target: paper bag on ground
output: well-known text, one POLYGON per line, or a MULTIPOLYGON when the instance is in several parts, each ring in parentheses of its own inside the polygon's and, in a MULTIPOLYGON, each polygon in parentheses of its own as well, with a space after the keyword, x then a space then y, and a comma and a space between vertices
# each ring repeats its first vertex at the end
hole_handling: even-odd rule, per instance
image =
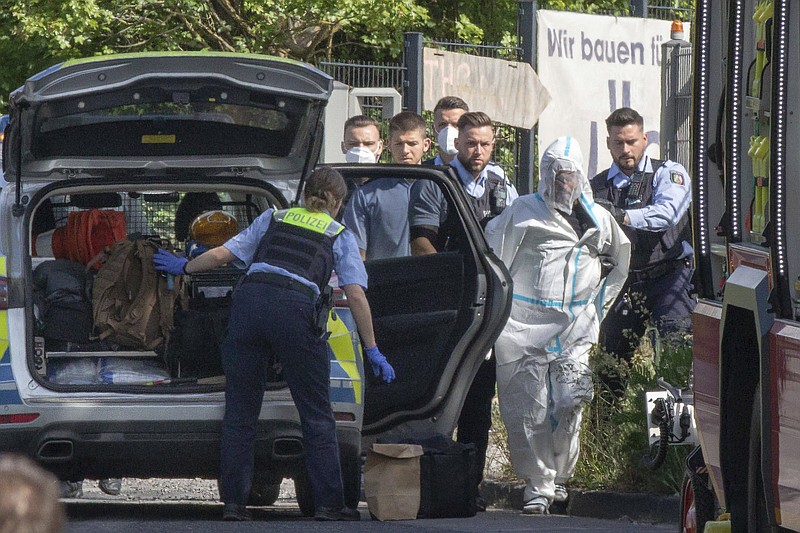
POLYGON ((416 519, 420 504, 420 457, 423 453, 422 446, 414 444, 373 444, 367 454, 365 465, 365 494, 369 509, 372 515, 379 520, 393 520, 416 519))

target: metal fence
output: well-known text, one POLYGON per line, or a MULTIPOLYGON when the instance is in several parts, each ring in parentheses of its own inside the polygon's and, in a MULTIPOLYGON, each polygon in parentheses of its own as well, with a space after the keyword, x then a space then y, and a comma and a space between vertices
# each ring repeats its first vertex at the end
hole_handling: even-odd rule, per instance
POLYGON ((662 108, 660 132, 661 136, 661 159, 669 159, 690 168, 691 132, 692 49, 691 43, 685 41, 669 41, 662 49, 662 108))
POLYGON ((352 87, 363 88, 373 87, 394 88, 402 93, 405 82, 405 75, 406 67, 401 64, 392 64, 372 62, 342 61, 318 61, 317 67, 333 77, 334 79, 352 87))
MULTIPOLYGON (((411 76, 408 68, 410 55, 405 48, 402 63, 380 63, 345 61, 319 61, 317 67, 329 74, 335 79, 352 87, 365 88, 369 87, 394 88, 404 96, 404 108, 408 107, 407 101, 411 76)), ((532 134, 520 129, 498 124, 497 133, 497 142, 494 157, 504 169, 511 180, 519 186, 520 160, 526 158, 525 172, 530 173, 536 161, 535 154, 521 154, 522 150, 535 151, 536 142, 531 142, 532 134)), ((523 48, 495 44, 477 44, 429 38, 423 40, 424 46, 449 51, 514 61, 523 61, 523 48)), ((630 0, 630 16, 667 20, 680 19, 685 21, 693 19, 693 9, 677 7, 675 0, 630 0)), ((365 100, 362 108, 366 114, 376 119, 381 125, 382 138, 386 139, 388 132, 388 122, 381 117, 381 98, 365 100)), ((390 161, 389 151, 385 149, 382 161, 390 161)), ((412 87, 417 95, 421 94, 421 87, 412 87)), ((426 113, 422 113, 430 123, 432 118, 426 113)), ((432 149, 426 157, 432 156, 436 149, 432 149)))
POLYGON ((663 20, 672 20, 679 19, 683 21, 693 21, 694 13, 694 8, 679 7, 679 3, 674 0, 631 0, 630 5, 631 11, 631 15, 646 18, 653 18, 663 20))

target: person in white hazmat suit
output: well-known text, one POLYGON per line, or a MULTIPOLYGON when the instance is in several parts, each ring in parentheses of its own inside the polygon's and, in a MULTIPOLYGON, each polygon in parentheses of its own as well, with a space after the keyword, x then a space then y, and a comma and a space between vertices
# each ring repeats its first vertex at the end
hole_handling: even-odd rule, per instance
POLYGON ((500 412, 507 430, 511 461, 518 476, 526 481, 523 514, 546 514, 552 501, 565 501, 568 494, 564 485, 571 476, 577 461, 579 449, 579 431, 583 407, 593 396, 593 387, 588 362, 590 348, 598 341, 600 322, 624 284, 628 271, 631 244, 609 212, 595 203, 584 171, 581 149, 573 137, 560 137, 547 148, 541 160, 538 193, 522 196, 487 225, 486 234, 488 242, 510 271, 514 282, 511 315, 495 346, 500 412))

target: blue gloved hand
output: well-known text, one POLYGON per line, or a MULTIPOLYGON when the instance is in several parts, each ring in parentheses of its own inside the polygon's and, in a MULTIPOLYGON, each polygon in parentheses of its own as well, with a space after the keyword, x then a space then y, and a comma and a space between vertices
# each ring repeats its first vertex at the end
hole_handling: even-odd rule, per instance
POLYGON ((371 348, 367 348, 365 352, 370 363, 372 365, 373 371, 376 377, 381 377, 387 383, 391 383, 395 378, 395 372, 393 368, 389 363, 384 355, 380 351, 377 346, 371 348))
POLYGON ((188 261, 189 260, 183 257, 179 257, 161 248, 153 255, 153 260, 156 270, 163 271, 173 275, 184 275, 185 273, 184 268, 188 261))

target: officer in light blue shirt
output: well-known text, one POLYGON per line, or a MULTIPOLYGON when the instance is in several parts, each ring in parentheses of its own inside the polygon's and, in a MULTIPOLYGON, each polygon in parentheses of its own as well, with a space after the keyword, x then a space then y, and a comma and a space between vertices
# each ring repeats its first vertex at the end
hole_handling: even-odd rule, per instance
MULTIPOLYGON (((250 226, 226 242, 224 246, 236 257, 230 263, 242 269, 247 268, 248 275, 258 272, 273 273, 282 275, 296 280, 309 288, 318 297, 320 293, 320 289, 316 284, 305 278, 280 267, 274 266, 264 262, 253 262, 253 258, 262 239, 273 220, 274 210, 269 209, 257 217, 250 226)), ((333 259, 340 286, 352 284, 367 288, 368 278, 358 252, 358 247, 354 235, 348 231, 344 231, 333 243, 333 259)))
MULTIPOLYGON (((494 143, 494 130, 490 118, 483 112, 466 112, 459 118, 458 127, 459 135, 456 142, 459 154, 449 163, 455 170, 468 195, 477 218, 484 225, 518 197, 518 193, 501 168, 490 161, 494 143)), ((443 193, 435 182, 428 180, 418 180, 412 187, 409 203, 409 221, 412 255, 423 255, 444 250, 453 236, 447 221, 448 208, 443 193)))
MULTIPOLYGON (((519 196, 500 168, 490 162, 495 140, 494 128, 490 117, 483 112, 465 112, 458 120, 458 136, 454 143, 459 153, 450 163, 457 173, 478 219, 482 226, 499 214, 519 196)), ((431 180, 418 180, 412 187, 409 209, 409 220, 412 255, 424 255, 461 246, 456 222, 448 220, 446 200, 439 186, 431 180)), ((473 480, 476 486, 481 486, 488 442, 488 436, 492 421, 491 409, 496 387, 495 359, 492 355, 482 363, 467 393, 458 422, 457 438, 459 443, 476 445, 476 467, 473 480)), ((485 500, 478 495, 475 505, 485 511, 485 500)))
POLYGON ((305 453, 305 465, 312 488, 316 520, 359 520, 357 495, 350 494, 346 502, 336 432, 336 424, 330 398, 330 364, 325 334, 329 310, 318 297, 327 286, 333 269, 337 273, 374 373, 388 383, 395 379, 395 371, 376 345, 370 307, 364 291, 367 285, 367 275, 353 236, 344 226, 334 220, 348 190, 341 174, 328 167, 320 167, 309 176, 304 189, 305 206, 281 210, 267 210, 246 229, 220 246, 213 248, 190 261, 162 249, 152 258, 156 268, 175 275, 191 274, 230 263, 248 268, 247 275, 233 294, 228 332, 222 348, 225 377, 225 410, 222 426, 219 489, 223 507, 223 520, 244 521, 251 519, 247 506, 255 465, 255 448, 259 418, 264 392, 263 370, 272 361, 279 363, 299 416, 305 453))
MULTIPOLYGON (((644 155, 648 144, 642 116, 632 108, 619 108, 606 119, 608 134, 607 144, 613 160, 611 167, 590 180, 595 201, 610 211, 631 241, 632 251, 627 283, 601 325, 601 342, 607 352, 615 354, 621 359, 629 361, 648 322, 655 325, 661 335, 688 330, 695 301, 691 295, 693 273, 690 220, 691 186, 690 177, 683 166, 672 161, 658 161, 644 155)), ((618 394, 623 394, 625 384, 617 377, 604 376, 605 383, 618 394)))
MULTIPOLYGON (((644 156, 637 167, 637 171, 643 175, 651 174, 653 182, 652 203, 637 209, 631 208, 624 209, 627 219, 623 217, 623 223, 631 227, 651 231, 662 231, 678 225, 687 214, 691 203, 691 181, 687 171, 681 164, 669 160, 661 161, 655 160, 648 156, 644 156), (660 165, 654 169, 654 162, 660 165)), ((627 175, 618 167, 616 163, 612 163, 608 171, 607 180, 611 180, 615 189, 624 189, 630 186, 631 177, 627 175)), ((682 251, 679 258, 692 256, 693 250, 688 240, 681 240, 682 251)))

